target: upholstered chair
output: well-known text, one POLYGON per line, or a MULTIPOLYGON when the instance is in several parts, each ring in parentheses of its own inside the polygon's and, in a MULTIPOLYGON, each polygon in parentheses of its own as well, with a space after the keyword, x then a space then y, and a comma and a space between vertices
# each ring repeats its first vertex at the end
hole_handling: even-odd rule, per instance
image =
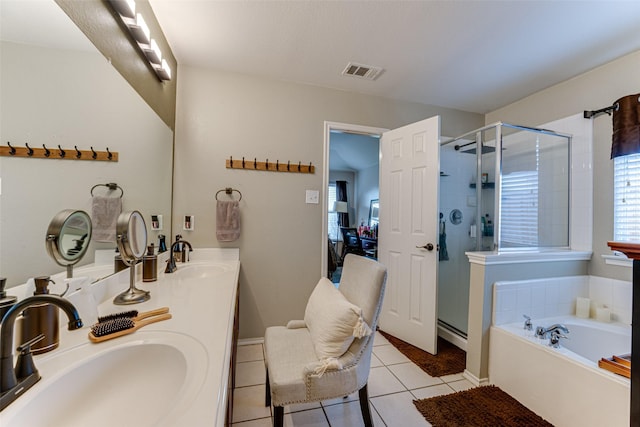
POLYGON ((351 254, 345 257, 340 284, 337 289, 326 277, 321 279, 309 298, 305 312, 305 320, 292 320, 285 326, 268 327, 265 334, 266 391, 265 406, 274 405, 274 427, 283 427, 284 405, 319 401, 346 396, 358 390, 361 410, 365 426, 373 426, 369 407, 367 386, 374 335, 383 300, 386 277, 386 268, 375 260, 351 254))

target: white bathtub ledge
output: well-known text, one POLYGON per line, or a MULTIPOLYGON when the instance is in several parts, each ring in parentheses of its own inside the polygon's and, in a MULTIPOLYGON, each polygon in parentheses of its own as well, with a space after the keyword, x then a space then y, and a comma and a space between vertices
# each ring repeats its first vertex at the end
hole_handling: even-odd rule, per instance
POLYGON ((589 261, 592 256, 592 251, 556 250, 542 250, 540 251, 504 252, 495 251, 465 252, 465 254, 468 258, 470 263, 482 265, 495 265, 520 263, 549 262, 584 261, 589 261))

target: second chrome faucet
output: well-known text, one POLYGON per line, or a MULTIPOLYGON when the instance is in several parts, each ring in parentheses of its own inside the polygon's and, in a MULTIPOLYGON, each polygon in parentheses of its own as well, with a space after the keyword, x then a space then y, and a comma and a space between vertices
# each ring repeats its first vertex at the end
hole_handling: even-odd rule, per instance
POLYGON ((178 234, 175 241, 170 248, 169 260, 167 261, 167 265, 165 269, 165 273, 171 273, 175 272, 177 268, 176 263, 176 256, 180 256, 181 262, 185 262, 189 261, 189 252, 193 251, 192 245, 186 240, 182 240, 182 236, 178 234))

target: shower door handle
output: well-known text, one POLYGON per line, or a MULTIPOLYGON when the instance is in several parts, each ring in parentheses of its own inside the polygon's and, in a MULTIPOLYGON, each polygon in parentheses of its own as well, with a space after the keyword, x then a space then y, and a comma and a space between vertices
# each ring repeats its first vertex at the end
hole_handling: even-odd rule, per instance
POLYGON ((425 249, 429 251, 432 251, 434 249, 434 245, 431 243, 427 243, 426 245, 422 246, 416 246, 416 248, 425 249))

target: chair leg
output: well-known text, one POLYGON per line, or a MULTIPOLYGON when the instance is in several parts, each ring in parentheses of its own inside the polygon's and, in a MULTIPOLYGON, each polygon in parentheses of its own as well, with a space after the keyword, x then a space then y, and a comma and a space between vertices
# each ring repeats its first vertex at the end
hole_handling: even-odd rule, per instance
POLYGON ((270 406, 271 404, 270 384, 269 379, 268 368, 266 371, 265 396, 265 407, 270 406))
POLYGON ((367 384, 365 384, 359 391, 359 398, 360 406, 365 427, 373 427, 373 424, 369 407, 367 384))
POLYGON ((283 427, 283 422, 284 410, 283 406, 274 406, 274 414, 273 427, 283 427))

